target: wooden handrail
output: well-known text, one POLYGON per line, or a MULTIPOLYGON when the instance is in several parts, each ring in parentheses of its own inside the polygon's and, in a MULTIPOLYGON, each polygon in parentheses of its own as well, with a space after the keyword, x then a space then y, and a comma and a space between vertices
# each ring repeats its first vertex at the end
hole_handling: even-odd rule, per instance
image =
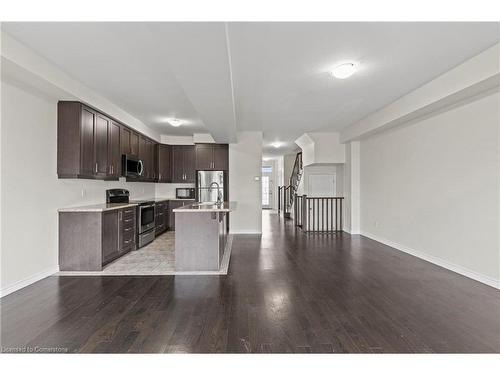
POLYGON ((289 186, 294 186, 294 178, 295 180, 301 168, 302 170, 302 152, 298 152, 295 159, 293 168, 292 169, 292 173, 289 179, 289 186))

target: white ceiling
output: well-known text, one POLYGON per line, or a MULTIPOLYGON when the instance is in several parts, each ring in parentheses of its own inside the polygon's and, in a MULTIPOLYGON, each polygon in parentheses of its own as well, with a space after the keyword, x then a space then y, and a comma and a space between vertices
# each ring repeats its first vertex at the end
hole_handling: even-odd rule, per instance
POLYGON ((161 134, 186 135, 196 132, 208 132, 220 142, 235 140, 236 130, 264 130, 264 156, 277 155, 295 149, 294 140, 304 132, 342 129, 498 42, 500 33, 499 23, 212 23, 2 23, 2 29, 49 60, 72 76, 117 104, 161 134), (329 73, 329 68, 345 61, 353 61, 359 64, 358 72, 347 80, 334 80, 329 73), (164 122, 169 116, 188 120, 186 125, 175 129, 164 122), (269 144, 276 141, 284 142, 284 147, 275 149, 269 144))

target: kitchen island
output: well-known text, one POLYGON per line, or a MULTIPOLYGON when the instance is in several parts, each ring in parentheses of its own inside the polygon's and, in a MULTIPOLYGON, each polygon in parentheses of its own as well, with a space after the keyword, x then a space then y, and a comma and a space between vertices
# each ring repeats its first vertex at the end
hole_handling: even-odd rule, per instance
POLYGON ((210 203, 195 203, 174 209, 176 225, 175 238, 175 265, 176 271, 219 271, 227 242, 228 232, 227 234, 226 223, 228 213, 235 210, 236 206, 236 202, 224 202, 220 204, 210 203))

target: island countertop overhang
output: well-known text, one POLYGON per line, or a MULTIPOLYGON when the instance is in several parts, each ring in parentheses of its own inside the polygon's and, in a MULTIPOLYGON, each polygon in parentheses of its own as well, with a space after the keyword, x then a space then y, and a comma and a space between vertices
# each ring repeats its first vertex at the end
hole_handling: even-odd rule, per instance
POLYGON ((229 202, 224 202, 220 205, 216 204, 204 203, 195 203, 187 205, 174 209, 173 208, 173 212, 178 213, 190 213, 213 212, 230 212, 236 210, 236 202, 233 201, 229 202))

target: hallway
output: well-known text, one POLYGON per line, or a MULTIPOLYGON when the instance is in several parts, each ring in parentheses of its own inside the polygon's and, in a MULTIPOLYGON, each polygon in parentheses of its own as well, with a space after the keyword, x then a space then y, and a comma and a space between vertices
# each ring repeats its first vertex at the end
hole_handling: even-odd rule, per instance
POLYGON ((273 211, 263 210, 263 235, 235 235, 228 276, 156 276, 50 277, 1 299, 2 349, 30 347, 59 348, 64 352, 277 352, 411 353, 500 352, 500 292, 494 289, 363 237, 347 235, 305 235, 295 229, 292 221, 281 218, 273 211))

